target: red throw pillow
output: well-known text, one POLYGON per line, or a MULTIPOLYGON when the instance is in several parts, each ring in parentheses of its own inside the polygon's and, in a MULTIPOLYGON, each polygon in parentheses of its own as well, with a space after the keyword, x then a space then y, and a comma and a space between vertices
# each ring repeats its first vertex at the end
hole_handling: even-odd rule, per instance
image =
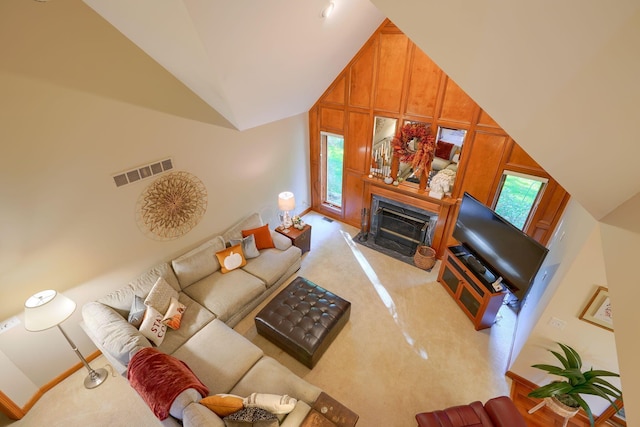
POLYGON ((438 157, 447 160, 449 160, 451 155, 452 149, 454 145, 454 144, 442 141, 438 141, 435 151, 435 157, 438 157))
POLYGON ((241 231, 243 238, 253 234, 255 239, 256 248, 259 250, 275 247, 270 231, 267 224, 260 227, 241 231))

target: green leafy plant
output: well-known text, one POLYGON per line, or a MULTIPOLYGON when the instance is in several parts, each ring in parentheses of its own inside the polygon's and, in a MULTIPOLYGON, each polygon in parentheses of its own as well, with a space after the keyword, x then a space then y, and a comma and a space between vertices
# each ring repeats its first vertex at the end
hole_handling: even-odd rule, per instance
POLYGON ((604 370, 590 370, 582 371, 582 360, 578 353, 568 345, 558 343, 564 354, 551 350, 549 351, 562 363, 561 367, 544 364, 536 364, 531 367, 543 370, 551 374, 566 378, 564 381, 554 381, 531 391, 527 396, 537 398, 554 397, 566 405, 577 408, 582 408, 588 415, 591 425, 594 426, 594 420, 592 412, 588 404, 580 395, 588 394, 601 397, 609 401, 616 410, 615 400, 623 398, 621 391, 613 385, 600 377, 619 377, 619 374, 604 370))

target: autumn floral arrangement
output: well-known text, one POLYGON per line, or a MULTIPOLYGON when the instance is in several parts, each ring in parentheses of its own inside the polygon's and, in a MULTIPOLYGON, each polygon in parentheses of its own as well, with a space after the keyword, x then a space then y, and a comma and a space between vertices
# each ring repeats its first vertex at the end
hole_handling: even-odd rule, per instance
POLYGON ((435 137, 428 126, 423 123, 413 123, 409 122, 403 126, 393 140, 394 153, 396 154, 401 162, 410 164, 413 171, 413 175, 418 176, 424 171, 427 173, 434 156, 435 146, 435 137))

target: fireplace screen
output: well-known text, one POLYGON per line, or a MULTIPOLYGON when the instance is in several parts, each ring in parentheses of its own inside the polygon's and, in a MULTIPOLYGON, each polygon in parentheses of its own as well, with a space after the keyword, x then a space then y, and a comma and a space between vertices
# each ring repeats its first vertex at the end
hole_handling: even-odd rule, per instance
POLYGON ((431 245, 434 230, 437 219, 437 215, 400 205, 390 201, 374 200, 377 205, 374 211, 375 216, 372 226, 376 244, 395 251, 407 256, 412 256, 419 245, 431 245))

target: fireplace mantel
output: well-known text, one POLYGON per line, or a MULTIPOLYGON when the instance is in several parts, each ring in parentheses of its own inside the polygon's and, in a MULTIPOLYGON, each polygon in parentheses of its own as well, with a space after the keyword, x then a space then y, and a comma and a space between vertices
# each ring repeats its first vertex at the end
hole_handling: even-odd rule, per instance
POLYGON ((435 250, 439 259, 448 245, 444 238, 446 230, 452 226, 449 219, 449 211, 454 208, 458 202, 456 198, 445 197, 442 199, 433 198, 428 195, 429 190, 421 190, 416 187, 404 184, 395 186, 391 184, 385 184, 381 179, 375 178, 370 178, 365 175, 361 178, 364 182, 364 204, 367 208, 371 207, 373 195, 375 195, 407 204, 428 211, 438 214, 438 219, 432 244, 433 249, 435 250))

